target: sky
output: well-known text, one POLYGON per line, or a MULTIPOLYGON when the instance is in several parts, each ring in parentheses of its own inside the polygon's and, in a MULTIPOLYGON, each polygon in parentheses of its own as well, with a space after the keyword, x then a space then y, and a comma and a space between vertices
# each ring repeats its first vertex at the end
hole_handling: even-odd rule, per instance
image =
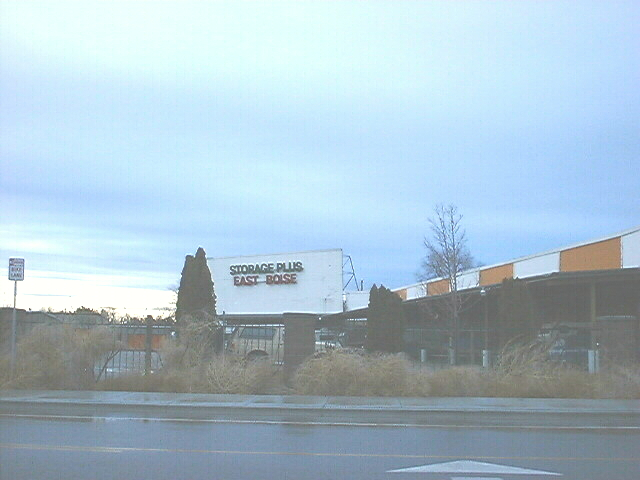
MULTIPOLYGON (((241 2, 38 2, 0 1, 0 258, 25 257, 26 279, 18 285, 18 307, 35 309, 112 308, 131 315, 158 314, 170 306, 185 258, 201 245, 211 257, 340 248, 353 259, 358 278, 393 288, 414 283, 424 252, 423 242, 436 203, 455 204, 462 214, 471 253, 479 262, 490 264, 612 234, 640 224, 640 2, 536 1, 241 2)), ((1 282, 1 305, 13 304, 13 281, 1 282)))

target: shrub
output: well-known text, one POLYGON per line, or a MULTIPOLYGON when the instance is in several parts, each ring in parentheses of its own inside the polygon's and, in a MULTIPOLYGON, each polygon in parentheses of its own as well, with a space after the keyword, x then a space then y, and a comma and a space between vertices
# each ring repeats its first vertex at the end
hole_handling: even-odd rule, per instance
POLYGON ((413 367, 402 355, 367 355, 334 351, 320 357, 309 359, 300 367, 293 380, 293 388, 296 393, 318 395, 381 396, 472 396, 538 398, 640 398, 640 366, 613 367, 598 374, 592 374, 551 361, 547 354, 545 345, 528 344, 524 345, 510 345, 502 351, 494 368, 487 370, 474 366, 462 366, 445 368, 437 370, 413 367))
POLYGON ((84 389, 93 388, 94 380, 94 363, 108 352, 119 347, 112 334, 105 326, 89 330, 77 329, 67 325, 63 326, 37 326, 17 343, 15 376, 11 377, 8 356, 1 362, 7 366, 1 370, 0 387, 5 388, 84 389))
MULTIPOLYGON (((493 371, 489 389, 491 396, 510 397, 555 398, 603 398, 603 381, 607 378, 607 382, 616 377, 606 373, 592 374, 572 366, 562 365, 550 359, 548 353, 549 345, 541 343, 533 343, 524 345, 509 345, 503 350, 493 371)), ((629 395, 629 391, 625 392, 619 391, 616 396, 629 395)))
POLYGON ((366 350, 370 352, 380 352, 397 353, 403 351, 404 341, 404 333, 406 326, 406 321, 402 305, 402 300, 398 295, 381 285, 379 289, 375 284, 370 291, 370 295, 369 308, 367 322, 367 334, 365 344, 366 350))
POLYGON ((96 387, 102 390, 110 390, 170 392, 242 394, 282 393, 282 382, 277 369, 267 360, 250 361, 228 356, 219 356, 199 366, 177 369, 168 369, 152 375, 131 375, 112 378, 99 383, 96 387))
POLYGON ((337 351, 331 351, 321 356, 310 359, 303 363, 296 373, 292 383, 294 391, 300 394, 323 395, 391 396, 398 395, 424 395, 428 393, 428 385, 419 379, 421 373, 413 368, 402 354, 382 355, 383 354, 372 355, 354 354, 337 351))
POLYGON ((595 396, 598 398, 617 398, 640 399, 640 365, 636 364, 630 364, 626 365, 610 365, 597 375, 594 384, 595 396))
POLYGON ((270 392, 277 388, 281 381, 278 370, 274 366, 269 359, 260 359, 252 361, 228 356, 218 356, 206 365, 204 376, 206 384, 206 390, 211 393, 261 394, 270 392))
POLYGON ((179 329, 179 336, 177 340, 166 343, 162 348, 160 352, 164 366, 171 370, 188 370, 200 366, 214 356, 211 338, 214 331, 217 327, 206 319, 200 319, 193 317, 189 317, 190 321, 183 322, 179 329))
POLYGON ((457 366, 438 370, 425 372, 432 396, 486 396, 488 393, 489 378, 486 372, 478 367, 472 366, 457 366))
MULTIPOLYGON (((545 344, 510 345, 501 352, 494 368, 486 370, 471 365, 435 370, 413 366, 403 354, 366 354, 361 351, 350 352, 335 350, 309 359, 300 366, 292 381, 292 391, 299 394, 318 395, 383 396, 465 396, 579 398, 640 398, 640 365, 609 365, 598 375, 557 364, 549 359, 545 344)), ((212 356, 205 344, 198 341, 198 325, 193 325, 178 342, 169 344, 162 352, 164 369, 152 375, 132 375, 108 379, 95 384, 93 373, 94 363, 108 352, 120 347, 108 329, 75 330, 68 326, 36 327, 18 343, 16 376, 9 377, 9 355, 0 356, 0 388, 89 389, 139 391, 255 394, 287 393, 280 370, 267 361, 250 361, 230 355, 212 356)))

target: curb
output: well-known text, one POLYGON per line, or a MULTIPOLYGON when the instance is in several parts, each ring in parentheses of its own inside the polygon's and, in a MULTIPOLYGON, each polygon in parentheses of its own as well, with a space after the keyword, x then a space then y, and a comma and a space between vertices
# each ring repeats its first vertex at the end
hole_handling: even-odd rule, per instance
POLYGON ((351 425, 472 427, 567 428, 619 428, 640 429, 640 401, 598 400, 450 398, 416 399, 388 399, 353 397, 256 396, 191 394, 148 394, 132 392, 27 392, 0 392, 0 415, 5 416, 88 418, 228 422, 262 422, 351 425), (110 400, 110 396, 122 397, 116 401, 110 400), (80 397, 93 396, 89 400, 80 397))

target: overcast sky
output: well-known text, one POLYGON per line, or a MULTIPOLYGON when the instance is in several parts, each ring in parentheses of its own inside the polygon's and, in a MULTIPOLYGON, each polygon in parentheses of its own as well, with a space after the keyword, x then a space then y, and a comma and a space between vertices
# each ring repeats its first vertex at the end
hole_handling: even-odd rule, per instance
MULTIPOLYGON (((464 215, 470 250, 479 261, 489 264, 611 234, 640 224, 640 2, 535 1, 405 2, 53 2, 1 1, 0 6, 0 258, 25 257, 28 278, 20 286, 22 307, 94 305, 136 308, 166 301, 168 287, 178 282, 185 255, 203 246, 209 257, 336 248, 352 256, 359 278, 394 288, 415 282, 433 205, 454 202, 464 215)), ((12 303, 13 284, 4 280, 2 304, 12 303)))

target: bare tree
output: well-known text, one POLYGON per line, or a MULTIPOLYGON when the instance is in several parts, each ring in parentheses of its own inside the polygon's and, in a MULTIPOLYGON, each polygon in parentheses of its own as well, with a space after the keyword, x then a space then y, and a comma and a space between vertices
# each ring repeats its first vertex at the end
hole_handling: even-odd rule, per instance
POLYGON ((436 277, 449 279, 451 291, 457 290, 457 278, 462 271, 473 268, 474 261, 467 247, 466 233, 462 227, 462 216, 455 205, 446 206, 439 204, 434 209, 434 216, 429 219, 430 228, 433 238, 425 238, 424 243, 427 253, 422 263, 422 281, 436 277))
POLYGON ((426 291, 426 280, 438 278, 448 281, 448 292, 444 292, 438 303, 449 323, 451 331, 451 342, 452 356, 451 360, 453 364, 458 364, 458 349, 460 314, 463 308, 464 297, 458 293, 459 285, 458 279, 462 272, 474 267, 474 260, 469 251, 467 244, 466 232, 462 227, 462 216, 455 205, 446 205, 439 204, 434 209, 434 216, 429 219, 431 238, 424 237, 424 245, 427 251, 422 263, 422 269, 420 277, 426 291))

